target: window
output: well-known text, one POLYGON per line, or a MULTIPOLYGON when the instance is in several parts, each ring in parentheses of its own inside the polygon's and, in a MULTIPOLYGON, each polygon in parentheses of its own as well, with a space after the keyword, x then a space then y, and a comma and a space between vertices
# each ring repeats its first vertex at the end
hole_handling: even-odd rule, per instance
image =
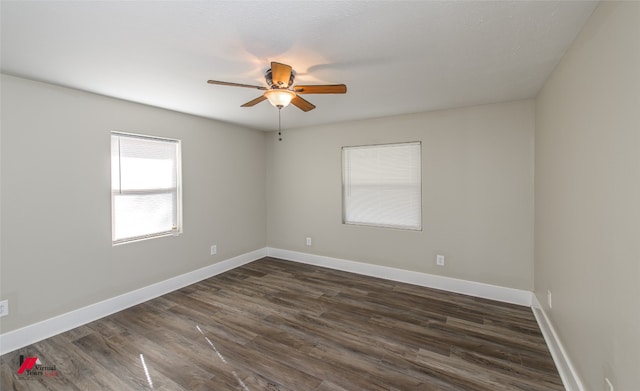
POLYGON ((112 189, 112 240, 113 244, 172 234, 179 234, 181 230, 180 141, 112 132, 111 137, 112 189))
POLYGON ((343 223, 415 230, 421 230, 421 142, 351 147, 343 147, 343 223))

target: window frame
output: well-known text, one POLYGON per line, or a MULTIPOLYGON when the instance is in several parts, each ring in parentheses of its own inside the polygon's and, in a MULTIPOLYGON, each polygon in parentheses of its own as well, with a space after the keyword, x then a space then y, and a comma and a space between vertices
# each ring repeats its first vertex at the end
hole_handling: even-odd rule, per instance
MULTIPOLYGON (((110 141, 115 136, 129 138, 133 138, 145 140, 151 140, 172 143, 176 146, 175 156, 176 184, 175 190, 172 188, 166 188, 126 190, 124 192, 121 188, 116 191, 113 187, 114 176, 113 169, 114 162, 111 161, 111 229, 112 234, 111 238, 113 246, 156 238, 171 236, 177 236, 183 233, 182 210, 182 149, 181 140, 169 138, 133 133, 118 131, 110 131, 110 141), (115 201, 116 193, 123 195, 150 195, 173 194, 176 218, 176 225, 170 230, 134 236, 130 236, 125 238, 115 239, 116 225, 116 212, 115 201)), ((111 151, 111 159, 113 159, 113 151, 111 151)), ((120 162, 117 167, 120 168, 120 162)))
POLYGON ((342 224, 352 226, 362 226, 378 228, 394 229, 406 231, 420 232, 423 228, 422 216, 423 214, 423 187, 422 164, 422 141, 408 141, 406 142, 395 142, 374 144, 345 146, 341 147, 342 168, 342 224), (383 147, 404 146, 402 145, 417 145, 419 150, 419 161, 418 165, 419 173, 419 187, 418 226, 413 226, 394 224, 368 223, 364 222, 348 221, 347 216, 347 178, 346 157, 345 150, 354 149, 383 147))

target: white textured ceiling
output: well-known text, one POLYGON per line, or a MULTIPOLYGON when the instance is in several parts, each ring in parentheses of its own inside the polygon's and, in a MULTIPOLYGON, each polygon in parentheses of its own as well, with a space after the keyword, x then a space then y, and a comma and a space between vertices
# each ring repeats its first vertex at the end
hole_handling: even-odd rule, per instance
POLYGON ((260 95, 258 90, 206 84, 209 79, 264 86, 264 73, 272 60, 289 64, 297 71, 296 84, 347 84, 347 95, 304 95, 318 107, 306 114, 292 105, 282 110, 283 129, 334 122, 529 98, 534 97, 596 6, 594 1, 303 1, 205 1, 152 2, 148 1, 1 2, 1 72, 265 130, 277 129, 277 110, 266 101, 251 108, 240 108, 242 104, 260 95))

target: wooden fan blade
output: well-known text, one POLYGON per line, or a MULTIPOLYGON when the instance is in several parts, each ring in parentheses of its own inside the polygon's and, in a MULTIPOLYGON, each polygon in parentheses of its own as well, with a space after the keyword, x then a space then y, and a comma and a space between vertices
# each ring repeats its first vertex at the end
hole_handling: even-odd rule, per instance
POLYGON ((291 76, 292 71, 292 67, 288 65, 275 62, 271 62, 271 66, 272 80, 273 84, 279 86, 277 87, 285 88, 289 87, 289 83, 291 76))
POLYGON ((342 94, 346 93, 347 89, 346 85, 342 84, 338 84, 334 85, 298 85, 294 87, 294 91, 299 94, 342 94))
POLYGON ((228 82, 212 80, 208 80, 207 83, 212 84, 230 86, 240 87, 253 88, 260 90, 265 90, 268 88, 261 86, 257 86, 244 84, 228 82))
POLYGON ((304 99, 298 96, 297 96, 292 99, 291 103, 297 107, 305 112, 307 112, 315 108, 316 106, 304 99))
POLYGON ((251 107, 267 99, 263 94, 262 96, 261 96, 246 103, 240 106, 243 107, 251 107))

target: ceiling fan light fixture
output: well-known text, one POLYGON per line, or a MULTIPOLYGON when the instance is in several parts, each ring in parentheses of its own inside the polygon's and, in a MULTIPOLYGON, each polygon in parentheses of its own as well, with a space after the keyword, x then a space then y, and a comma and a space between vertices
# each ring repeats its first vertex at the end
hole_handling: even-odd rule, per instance
POLYGON ((263 94, 275 108, 276 107, 280 109, 288 106, 296 95, 295 93, 289 90, 285 89, 270 89, 263 94))
POLYGON ((290 65, 275 62, 271 62, 271 68, 266 71, 265 77, 268 87, 237 83, 213 80, 206 81, 210 84, 249 88, 265 91, 261 95, 254 99, 241 105, 241 107, 252 107, 268 99, 272 105, 280 110, 290 104, 292 104, 302 111, 307 112, 316 108, 316 106, 301 97, 300 94, 343 94, 347 92, 347 88, 345 84, 322 85, 293 85, 295 76, 295 73, 290 65))

